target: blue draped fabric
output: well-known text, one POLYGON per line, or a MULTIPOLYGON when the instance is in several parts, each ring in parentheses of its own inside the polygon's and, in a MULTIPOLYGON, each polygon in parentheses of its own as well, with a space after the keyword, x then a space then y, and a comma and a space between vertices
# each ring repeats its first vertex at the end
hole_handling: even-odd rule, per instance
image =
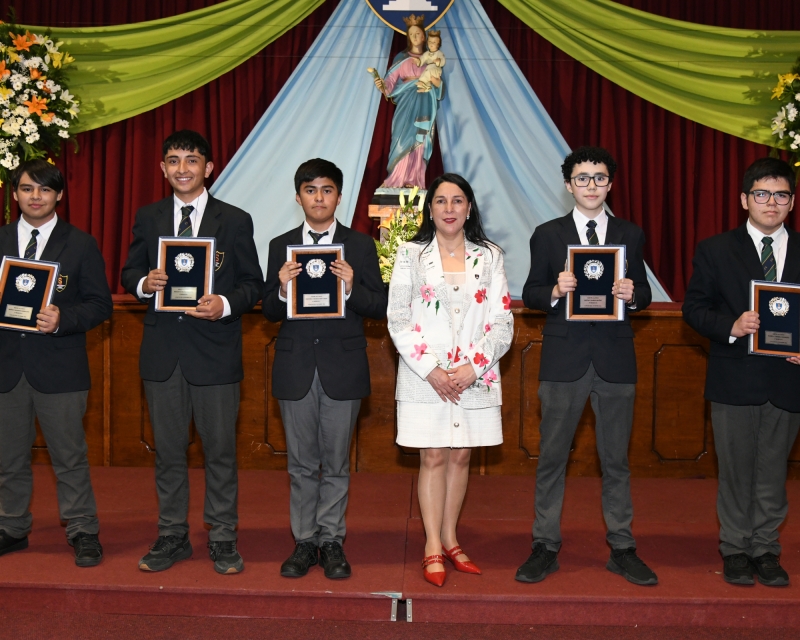
MULTIPOLYGON (((445 170, 458 173, 468 179, 474 189, 488 236, 506 250, 505 264, 512 295, 519 297, 529 269, 529 239, 536 225, 563 215, 574 207, 574 200, 564 187, 560 166, 570 149, 504 45, 478 0, 456 0, 441 22, 442 50, 447 59, 443 76, 447 84, 447 96, 441 101, 438 120, 440 144, 445 170)), ((655 301, 670 301, 667 293, 648 268, 648 277, 655 301)))
MULTIPOLYGON (((438 106, 444 91, 444 83, 440 88, 433 87, 427 92, 418 92, 415 80, 406 82, 397 82, 389 96, 396 104, 392 125, 392 140, 387 175, 393 171, 397 163, 419 146, 424 145, 423 156, 426 163, 430 160, 433 148, 433 136, 431 130, 437 116, 438 106)), ((387 72, 387 76, 397 73, 402 63, 410 57, 406 51, 397 54, 391 67, 387 72)))
POLYGON ((363 0, 344 0, 337 8, 320 34, 278 95, 212 187, 211 191, 216 197, 242 208, 253 216, 256 242, 262 267, 266 267, 269 240, 303 222, 303 212, 296 202, 293 178, 297 167, 306 160, 319 157, 333 161, 345 174, 342 199, 336 218, 349 226, 352 220, 371 143, 381 95, 376 89, 366 69, 374 66, 382 76, 386 68, 393 32, 378 19, 363 0))

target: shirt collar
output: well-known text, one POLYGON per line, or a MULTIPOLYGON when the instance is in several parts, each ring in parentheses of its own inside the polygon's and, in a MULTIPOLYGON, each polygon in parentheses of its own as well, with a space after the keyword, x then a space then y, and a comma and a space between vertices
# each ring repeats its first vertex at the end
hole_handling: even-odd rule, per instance
POLYGON ((179 199, 177 195, 173 195, 174 211, 176 214, 180 213, 181 208, 185 206, 190 205, 194 207, 192 214, 198 213, 199 214, 203 213, 206 207, 209 196, 207 190, 204 188, 201 194, 197 198, 190 202, 186 203, 179 199))
POLYGON ((318 232, 313 229, 309 226, 307 221, 304 220, 302 234, 304 239, 308 237, 308 232, 313 231, 316 233, 324 233, 326 230, 328 233, 328 237, 332 239, 335 233, 337 222, 335 218, 334 219, 330 226, 325 230, 318 232))
POLYGON ((603 228, 607 224, 608 216, 604 209, 596 218, 589 218, 577 209, 575 206, 573 210, 573 215, 577 225, 584 228, 589 221, 593 220, 597 223, 597 227, 603 228))
POLYGON ((31 231, 36 228, 39 232, 39 235, 43 237, 48 237, 56 225, 58 220, 57 213, 53 218, 46 223, 38 227, 34 227, 24 220, 24 219, 21 215, 18 220, 19 227, 26 235, 30 235, 31 231))
POLYGON ((772 234, 765 234, 754 227, 748 217, 746 224, 747 231, 750 236, 757 245, 761 243, 763 238, 767 236, 773 238, 773 245, 776 243, 782 243, 788 235, 784 224, 782 224, 780 228, 772 234))

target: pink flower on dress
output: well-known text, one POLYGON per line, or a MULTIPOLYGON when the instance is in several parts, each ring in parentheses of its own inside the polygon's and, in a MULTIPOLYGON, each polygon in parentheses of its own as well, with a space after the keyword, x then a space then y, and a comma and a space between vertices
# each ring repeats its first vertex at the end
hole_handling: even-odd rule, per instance
POLYGON ((491 328, 491 325, 487 323, 484 328, 484 332, 486 333, 490 332, 491 328))
POLYGON ((420 289, 421 294, 424 301, 429 302, 433 300, 435 296, 434 289, 432 285, 423 285, 420 289))
POLYGON ((504 307, 505 310, 510 310, 511 306, 511 301, 510 292, 509 292, 504 296, 503 296, 502 300, 504 307))
POLYGON ((421 332, 421 327, 419 324, 415 324, 414 331, 417 332, 421 332))
POLYGON ((448 352, 447 356, 450 361, 451 359, 453 363, 457 363, 458 362, 462 359, 461 356, 460 348, 458 345, 455 350, 455 352, 448 352))
POLYGON ((486 288, 482 288, 475 293, 475 298, 478 304, 482 303, 485 300, 486 296, 486 288))
POLYGON ((483 377, 484 381, 487 386, 491 388, 493 383, 497 381, 497 375, 493 370, 489 370, 483 377))
POLYGON ((416 358, 418 361, 421 360, 422 355, 426 354, 427 343, 423 343, 420 345, 414 345, 415 351, 414 353, 410 354, 412 358, 416 358))
POLYGON ((474 364, 478 366, 484 367, 489 364, 490 361, 486 358, 484 354, 479 352, 475 354, 473 360, 474 364))

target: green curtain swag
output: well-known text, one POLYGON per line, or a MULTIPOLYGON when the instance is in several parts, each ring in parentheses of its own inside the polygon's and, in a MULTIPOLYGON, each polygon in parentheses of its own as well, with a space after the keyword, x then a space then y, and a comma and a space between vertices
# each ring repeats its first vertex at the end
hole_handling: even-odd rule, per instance
POLYGON ((678 115, 712 128, 759 143, 775 146, 777 141, 771 136, 770 123, 780 105, 770 99, 778 74, 788 73, 800 52, 800 31, 761 31, 715 27, 670 19, 633 9, 608 0, 499 0, 502 4, 527 25, 558 48, 611 81, 640 97, 678 115))
MULTIPOLYGON (((198 88, 236 67, 295 26, 317 8, 325 0, 229 0, 216 5, 160 20, 105 27, 73 28, 51 28, 52 39, 64 41, 63 49, 76 58, 68 69, 68 88, 80 102, 81 113, 70 133, 76 133, 97 128, 126 119, 155 108, 198 88)), ((35 33, 44 33, 45 28, 38 26, 22 26, 35 33)))

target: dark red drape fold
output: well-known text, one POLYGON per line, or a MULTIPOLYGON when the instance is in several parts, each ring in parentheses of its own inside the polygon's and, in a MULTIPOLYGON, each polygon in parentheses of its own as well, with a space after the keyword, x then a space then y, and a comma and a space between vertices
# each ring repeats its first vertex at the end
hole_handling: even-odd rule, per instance
MULTIPOLYGON (((608 147, 621 165, 608 201, 616 214, 639 223, 647 233, 646 259, 673 297, 681 300, 691 272, 691 259, 698 240, 741 224, 746 217, 739 203, 740 179, 745 167, 769 149, 688 121, 647 102, 608 81, 539 37, 495 0, 481 1, 509 50, 569 145, 596 144, 608 147)), ((96 236, 105 257, 112 290, 120 291, 118 275, 126 257, 135 209, 169 193, 158 167, 161 141, 176 128, 195 128, 211 140, 218 175, 276 95, 339 2, 330 0, 297 27, 233 71, 193 92, 146 114, 78 136, 80 152, 74 155, 68 146, 58 161, 69 181, 60 215, 96 236)), ((727 27, 800 30, 800 3, 792 0, 620 0, 623 4, 671 18, 727 27)), ((99 25, 151 20, 215 4, 220 0, 153 0, 149 2, 89 0, 28 0, 15 6, 19 23, 99 25)), ((371 194, 385 176, 393 106, 382 101, 353 226, 371 232, 376 226, 366 215, 371 194)), ((437 147, 428 169, 431 178, 443 169, 437 147)), ((404 46, 404 37, 395 36, 393 52, 404 46)), ((11 0, 0 0, 0 15, 4 15, 11 0)), ((790 225, 800 228, 798 217, 793 212, 790 225)))

